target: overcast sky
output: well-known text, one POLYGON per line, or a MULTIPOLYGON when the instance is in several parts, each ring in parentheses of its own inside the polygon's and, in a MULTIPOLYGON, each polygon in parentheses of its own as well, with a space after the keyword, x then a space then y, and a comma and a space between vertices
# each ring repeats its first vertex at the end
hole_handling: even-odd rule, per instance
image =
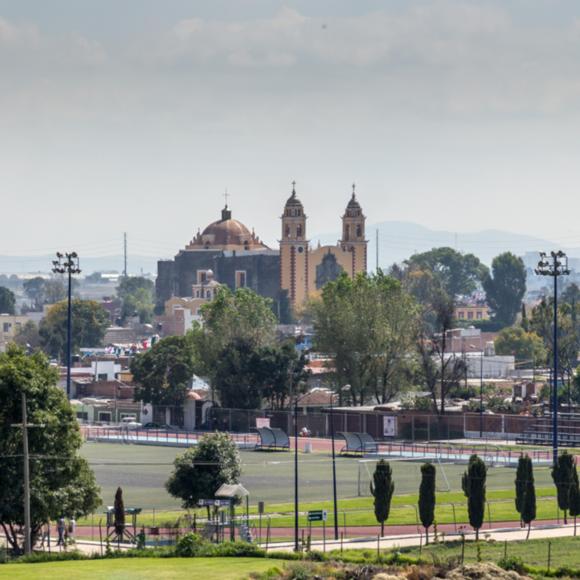
POLYGON ((458 232, 494 228, 539 235, 570 245, 580 245, 580 3, 576 0, 429 0, 313 0, 280 2, 273 0, 49 0, 0 0, 0 254, 44 253, 73 247, 88 256, 120 252, 123 230, 128 232, 131 251, 158 256, 171 255, 220 213, 227 187, 234 215, 272 244, 279 237, 279 217, 294 180, 309 217, 309 234, 336 231, 354 180, 369 223, 402 219, 458 232))

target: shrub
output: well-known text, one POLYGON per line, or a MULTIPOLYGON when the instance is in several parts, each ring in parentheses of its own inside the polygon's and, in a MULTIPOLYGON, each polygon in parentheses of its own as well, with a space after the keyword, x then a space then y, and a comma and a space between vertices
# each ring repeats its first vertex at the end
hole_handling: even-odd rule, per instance
POLYGON ((198 534, 191 533, 187 533, 178 541, 175 547, 175 555, 179 557, 193 557, 198 556, 200 552, 207 544, 198 534))

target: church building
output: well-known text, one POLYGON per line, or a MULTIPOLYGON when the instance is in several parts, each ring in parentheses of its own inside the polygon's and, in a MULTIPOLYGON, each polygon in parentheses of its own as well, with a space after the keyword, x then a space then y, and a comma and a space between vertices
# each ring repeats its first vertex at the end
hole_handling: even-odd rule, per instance
POLYGON ((227 203, 221 214, 221 218, 197 233, 191 241, 171 260, 159 260, 156 285, 157 309, 162 312, 167 301, 174 297, 199 297, 199 290, 209 279, 232 289, 247 287, 259 294, 272 299, 279 317, 291 306, 295 308, 301 305, 328 282, 337 278, 343 271, 352 276, 367 270, 367 241, 365 237, 365 217, 355 194, 354 188, 342 219, 342 236, 336 245, 311 248, 307 236, 307 217, 293 185, 292 192, 286 203, 281 217, 282 231, 278 250, 269 248, 255 233, 233 217, 227 203))

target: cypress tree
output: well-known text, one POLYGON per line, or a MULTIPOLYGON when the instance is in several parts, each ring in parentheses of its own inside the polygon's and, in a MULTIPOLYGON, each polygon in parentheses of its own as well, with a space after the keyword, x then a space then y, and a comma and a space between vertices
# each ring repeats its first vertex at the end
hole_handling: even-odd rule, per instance
POLYGON ((552 468, 552 477, 557 490, 557 497, 558 507, 564 512, 564 524, 567 524, 567 512, 569 508, 569 504, 570 492, 575 465, 573 456, 564 451, 558 458, 556 463, 552 468))
POLYGON ((523 455, 519 458, 516 472, 515 487, 515 506, 516 510, 520 515, 520 525, 522 525, 523 521, 521 516, 522 512, 523 499, 525 487, 526 475, 526 462, 523 455))
POLYGON ((430 463, 426 463, 421 466, 421 474, 422 478, 420 483, 418 503, 419 515, 426 534, 426 543, 429 543, 428 529, 434 522, 436 499, 435 493, 436 489, 436 469, 434 465, 430 463))
POLYGON ((118 541, 123 537, 125 526, 125 510, 124 505, 122 488, 118 487, 115 495, 114 506, 114 526, 118 541))
POLYGON ((575 465, 572 474, 572 482, 570 487, 569 498, 569 511, 570 515, 574 517, 574 536, 576 536, 576 532, 577 516, 580 515, 580 488, 578 475, 575 465))
POLYGON ((377 521, 381 524, 381 536, 384 536, 384 524, 388 519, 391 505, 391 501, 395 486, 392 477, 392 470, 388 462, 382 459, 377 464, 370 487, 371 494, 374 496, 374 510, 377 521))
POLYGON ((528 525, 528 531, 526 539, 528 539, 530 534, 532 521, 534 521, 536 517, 536 502, 535 485, 533 471, 533 464, 531 459, 527 454, 519 459, 523 466, 522 475, 522 488, 523 490, 520 507, 520 515, 523 523, 528 525))
POLYGON ((479 532, 484 520, 486 493, 486 479, 487 469, 483 460, 475 454, 470 457, 468 467, 462 478, 462 487, 465 495, 468 501, 468 509, 469 521, 476 533, 476 542, 479 538, 479 532))

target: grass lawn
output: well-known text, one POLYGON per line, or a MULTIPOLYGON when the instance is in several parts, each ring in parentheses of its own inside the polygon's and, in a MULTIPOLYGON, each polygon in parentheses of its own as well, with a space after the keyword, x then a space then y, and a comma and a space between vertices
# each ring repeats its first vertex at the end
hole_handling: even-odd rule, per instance
POLYGON ((0 565, 0 578, 8 578, 18 580, 42 578, 44 580, 59 580, 63 578, 101 580, 148 580, 167 579, 165 580, 200 578, 204 580, 240 579, 247 578, 251 572, 262 572, 274 567, 280 567, 284 565, 283 561, 273 559, 255 558, 198 558, 194 559, 160 558, 133 558, 131 559, 121 559, 24 564, 14 564, 0 565))
MULTIPOLYGON (((580 568, 580 537, 555 538, 549 542, 547 539, 533 540, 533 532, 530 541, 508 542, 492 542, 480 541, 481 560, 496 562, 502 558, 507 546, 507 557, 520 557, 528 565, 546 568, 548 563, 548 547, 550 543, 551 561, 551 569, 564 566, 580 568)), ((421 556, 429 560, 433 557, 443 560, 452 557, 461 557, 461 542, 450 542, 445 544, 432 544, 422 549, 421 556)), ((468 541, 465 547, 465 562, 477 562, 477 550, 475 541, 468 541)), ((409 549, 405 548, 400 550, 406 554, 416 557, 420 556, 418 548, 409 549)))

